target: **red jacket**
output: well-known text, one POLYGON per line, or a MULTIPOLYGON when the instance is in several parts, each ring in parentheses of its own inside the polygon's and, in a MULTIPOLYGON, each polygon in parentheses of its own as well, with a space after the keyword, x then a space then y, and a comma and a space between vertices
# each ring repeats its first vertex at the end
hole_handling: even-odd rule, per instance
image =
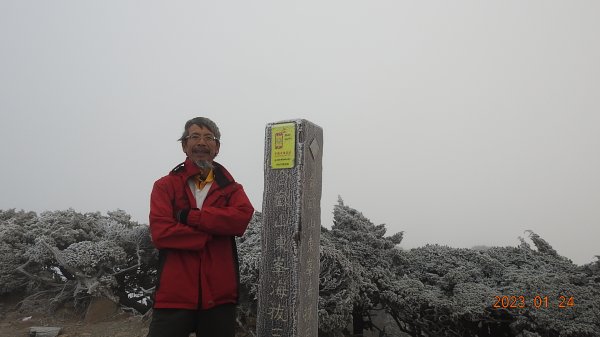
POLYGON ((215 162, 214 180, 200 210, 187 183, 189 178, 199 173, 197 167, 188 159, 168 174, 155 182, 151 195, 149 223, 153 243, 159 251, 158 283, 155 292, 154 308, 207 309, 224 303, 237 303, 238 297, 239 275, 236 244, 234 236, 243 236, 254 210, 241 185, 236 182, 225 168, 215 162), (187 218, 187 224, 179 223, 176 219, 177 212, 184 209, 191 209, 187 218))

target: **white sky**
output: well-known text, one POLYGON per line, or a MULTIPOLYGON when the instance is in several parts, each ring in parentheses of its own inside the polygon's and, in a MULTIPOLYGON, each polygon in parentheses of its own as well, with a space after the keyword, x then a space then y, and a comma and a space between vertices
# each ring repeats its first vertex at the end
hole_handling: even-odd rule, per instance
POLYGON ((266 123, 301 117, 324 128, 322 223, 330 228, 337 195, 377 224, 386 223, 389 232, 406 231, 402 247, 411 248, 434 242, 462 248, 477 245, 515 245, 528 228, 542 236, 561 254, 581 264, 600 254, 600 157, 600 47, 598 42, 600 1, 309 1, 46 1, 0 0, 0 209, 102 211, 124 209, 140 222, 147 223, 149 193, 153 182, 185 158, 177 140, 187 119, 204 115, 218 122, 223 136, 220 160, 243 185, 257 210, 262 208, 264 135, 266 123))

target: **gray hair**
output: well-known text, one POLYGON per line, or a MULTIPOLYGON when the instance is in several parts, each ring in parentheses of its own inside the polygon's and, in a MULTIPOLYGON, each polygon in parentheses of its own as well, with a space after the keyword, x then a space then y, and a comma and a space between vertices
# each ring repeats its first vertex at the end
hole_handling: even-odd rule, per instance
POLYGON ((217 139, 217 142, 220 142, 221 135, 218 127, 213 121, 208 118, 202 117, 196 117, 191 119, 186 122, 182 136, 177 140, 182 142, 186 139, 189 134, 188 130, 190 126, 195 125, 209 129, 217 139))

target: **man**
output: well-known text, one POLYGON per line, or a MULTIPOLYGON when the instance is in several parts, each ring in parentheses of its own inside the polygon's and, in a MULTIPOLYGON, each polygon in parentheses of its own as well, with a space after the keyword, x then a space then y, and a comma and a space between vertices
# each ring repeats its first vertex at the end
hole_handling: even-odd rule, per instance
POLYGON ((194 331, 197 337, 235 337, 235 308, 238 298, 239 274, 235 236, 243 236, 254 210, 241 185, 237 183, 226 169, 214 160, 220 149, 220 131, 216 124, 208 118, 196 117, 186 122, 181 140, 183 152, 187 155, 185 162, 177 166, 166 176, 156 181, 151 194, 149 224, 153 243, 159 251, 158 281, 155 292, 154 309, 148 337, 186 337, 194 331))

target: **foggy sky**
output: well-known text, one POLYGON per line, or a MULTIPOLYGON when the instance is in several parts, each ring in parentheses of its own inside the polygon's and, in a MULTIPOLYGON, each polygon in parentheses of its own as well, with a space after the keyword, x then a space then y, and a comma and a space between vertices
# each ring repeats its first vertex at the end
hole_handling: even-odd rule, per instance
POLYGON ((600 49, 598 41, 600 3, 593 1, 306 1, 298 2, 276 1, 0 1, 0 209, 102 211, 123 209, 141 223, 147 223, 149 195, 153 182, 185 159, 178 140, 186 120, 196 116, 210 117, 221 127, 222 145, 218 159, 245 188, 257 211, 262 205, 265 124, 300 117, 324 128, 322 224, 330 228, 338 195, 376 224, 385 223, 389 234, 406 231, 401 247, 410 248, 433 242, 462 248, 477 245, 517 245, 525 230, 534 230, 561 254, 581 264, 600 254, 600 160, 597 152, 600 144, 600 49))

